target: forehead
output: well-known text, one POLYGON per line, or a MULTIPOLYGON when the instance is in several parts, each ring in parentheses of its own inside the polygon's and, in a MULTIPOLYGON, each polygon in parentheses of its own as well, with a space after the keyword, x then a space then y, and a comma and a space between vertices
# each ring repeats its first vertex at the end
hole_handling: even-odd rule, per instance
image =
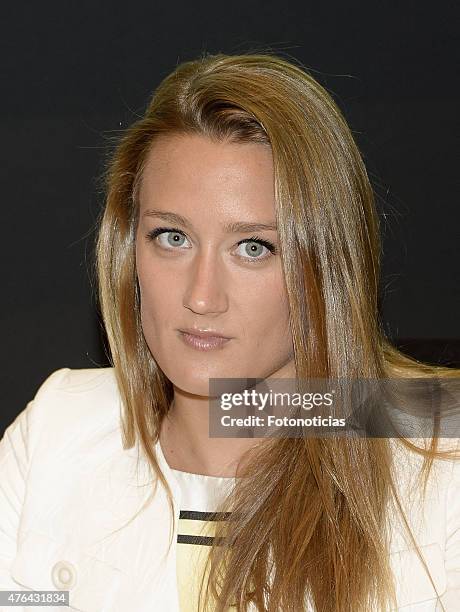
POLYGON ((274 217, 274 183, 273 164, 271 150, 268 146, 255 143, 240 143, 218 142, 203 136, 193 134, 162 137, 155 141, 146 159, 140 185, 139 198, 141 211, 150 208, 170 210, 174 207, 175 212, 195 214, 206 209, 207 214, 230 215, 243 215, 255 218, 261 215, 274 217))

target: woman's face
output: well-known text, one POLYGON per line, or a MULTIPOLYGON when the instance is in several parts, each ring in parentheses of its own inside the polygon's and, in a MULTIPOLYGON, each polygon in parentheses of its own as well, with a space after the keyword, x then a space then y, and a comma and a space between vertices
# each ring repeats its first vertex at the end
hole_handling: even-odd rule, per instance
POLYGON ((199 135, 174 135, 156 141, 147 159, 139 195, 140 211, 136 239, 136 263, 141 299, 141 319, 145 339, 156 362, 171 382, 186 393, 209 396, 209 378, 245 378, 294 377, 292 342, 289 326, 289 313, 276 229, 239 227, 234 224, 255 224, 276 225, 275 212, 273 162, 270 149, 263 145, 218 143, 199 135), (201 350, 187 342, 183 329, 210 330, 231 339, 216 348, 201 350), (250 240, 255 236, 268 244, 250 240))

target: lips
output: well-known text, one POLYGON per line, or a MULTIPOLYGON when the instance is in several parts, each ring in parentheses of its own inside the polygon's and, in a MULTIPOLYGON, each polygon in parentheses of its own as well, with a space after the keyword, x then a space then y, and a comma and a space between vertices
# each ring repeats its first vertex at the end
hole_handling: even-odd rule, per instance
POLYGON ((179 335, 184 344, 191 348, 201 351, 208 351, 222 348, 232 339, 221 335, 212 335, 217 332, 206 332, 200 331, 198 334, 195 329, 192 334, 184 330, 179 330, 179 335))
POLYGON ((230 339, 232 338, 227 336, 215 330, 203 330, 191 328, 183 328, 179 330, 180 332, 186 334, 194 336, 205 339, 221 338, 226 339, 230 339))

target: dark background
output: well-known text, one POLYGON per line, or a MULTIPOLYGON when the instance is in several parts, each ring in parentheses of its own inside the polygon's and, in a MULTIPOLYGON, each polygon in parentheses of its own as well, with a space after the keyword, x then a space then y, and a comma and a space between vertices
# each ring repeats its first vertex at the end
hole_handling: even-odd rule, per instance
POLYGON ((2 95, 0 99, 1 147, 3 298, 1 302, 3 408, 0 419, 0 434, 30 400, 45 377, 58 367, 85 368, 107 365, 97 311, 92 269, 95 221, 103 201, 100 177, 114 137, 142 114, 154 87, 180 62, 197 57, 204 51, 232 53, 266 50, 300 61, 333 95, 347 119, 362 152, 377 196, 384 241, 382 288, 382 310, 387 333, 405 352, 434 363, 460 366, 459 284, 458 271, 458 207, 453 178, 459 173, 454 160, 454 120, 458 113, 458 91, 455 83, 458 15, 453 2, 343 3, 246 1, 227 3, 88 3, 76 2, 18 3, 2 9, 1 55, 2 95))

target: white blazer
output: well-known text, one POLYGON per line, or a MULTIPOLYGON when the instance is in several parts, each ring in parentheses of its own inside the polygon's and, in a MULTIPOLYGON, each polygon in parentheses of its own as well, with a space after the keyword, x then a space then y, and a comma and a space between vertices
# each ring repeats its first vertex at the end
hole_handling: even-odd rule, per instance
MULTIPOLYGON (((34 398, 7 429, 0 443, 0 590, 69 590, 70 607, 33 607, 36 611, 75 610, 87 612, 179 612, 175 548, 177 533, 173 533, 173 545, 167 555, 170 532, 169 508, 165 491, 160 484, 151 503, 123 528, 118 531, 139 510, 151 491, 146 461, 140 455, 138 464, 138 447, 123 451, 120 433, 121 400, 112 368, 74 370, 65 367, 49 375, 34 398)), ((412 453, 395 450, 401 471, 400 488, 409 520, 447 612, 460 611, 460 469, 457 462, 435 462, 425 505, 417 503, 419 490, 413 485, 419 458, 412 453)), ((398 610, 406 612, 431 612, 441 610, 432 586, 418 558, 395 521, 391 543, 391 563, 396 579, 398 610)), ((180 489, 157 443, 156 451, 160 466, 173 491, 176 519, 180 509, 180 489)), ((23 612, 32 608, 15 607, 23 612)))

